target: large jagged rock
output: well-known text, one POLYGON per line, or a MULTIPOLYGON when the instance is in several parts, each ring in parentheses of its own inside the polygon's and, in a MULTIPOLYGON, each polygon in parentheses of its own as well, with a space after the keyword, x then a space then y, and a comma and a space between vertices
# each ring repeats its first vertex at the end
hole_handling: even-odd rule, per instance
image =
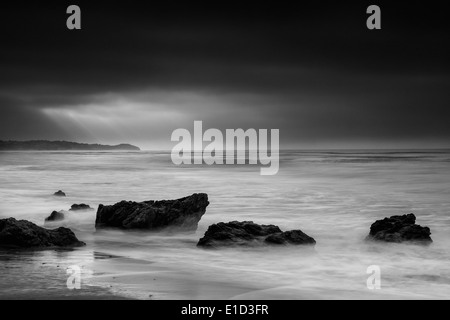
POLYGON ((124 229, 140 229, 155 230, 168 229, 180 231, 195 231, 201 218, 205 212, 209 203, 207 194, 201 193, 175 200, 149 201, 139 202, 123 201, 110 206, 99 205, 95 225, 97 229, 112 227, 124 229))
POLYGON ((200 239, 197 245, 201 247, 245 246, 256 246, 265 244, 280 245, 286 245, 290 244, 295 245, 313 245, 316 243, 314 239, 301 231, 297 230, 282 232, 278 226, 272 225, 261 225, 248 221, 241 222, 233 221, 234 222, 225 223, 221 222, 210 226, 206 232, 203 238, 200 239))
POLYGON ((62 197, 66 197, 66 194, 62 191, 60 190, 56 192, 55 191, 54 196, 62 197))
POLYGON ((92 210, 92 208, 88 205, 83 203, 81 204, 73 204, 69 210, 70 211, 87 210, 92 210))
POLYGON ((377 221, 371 225, 370 232, 366 239, 367 240, 372 240, 398 243, 403 242, 413 242, 427 244, 432 242, 430 229, 427 227, 423 227, 414 223, 417 221, 415 215, 411 213, 403 216, 394 216, 377 221))
POLYGON ((60 221, 64 220, 65 217, 63 212, 61 211, 53 211, 50 216, 45 219, 45 222, 51 222, 60 221))
POLYGON ((86 244, 78 240, 74 233, 69 229, 61 227, 53 230, 49 230, 38 226, 31 222, 24 220, 17 220, 13 218, 0 219, 0 247, 40 248, 63 247, 76 247, 83 246, 86 244))

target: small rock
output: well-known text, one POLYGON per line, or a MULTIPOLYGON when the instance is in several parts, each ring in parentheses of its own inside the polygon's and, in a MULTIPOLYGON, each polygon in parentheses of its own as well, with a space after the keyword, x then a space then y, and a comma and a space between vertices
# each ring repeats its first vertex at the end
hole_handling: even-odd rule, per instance
POLYGON ((45 222, 51 222, 60 221, 64 220, 65 217, 63 212, 59 211, 60 212, 54 211, 53 211, 50 216, 45 219, 45 222))
POLYGON ((60 190, 56 192, 55 191, 54 196, 65 197, 66 197, 66 194, 62 191, 60 190))
POLYGON ((86 210, 92 210, 92 209, 89 205, 83 204, 73 204, 69 210, 69 211, 86 210))
POLYGON ((403 216, 394 216, 377 221, 371 225, 370 232, 366 239, 366 240, 370 240, 390 242, 400 243, 401 242, 413 242, 417 243, 428 244, 432 242, 430 229, 427 227, 423 227, 414 223, 417 221, 415 215, 411 213, 403 216))

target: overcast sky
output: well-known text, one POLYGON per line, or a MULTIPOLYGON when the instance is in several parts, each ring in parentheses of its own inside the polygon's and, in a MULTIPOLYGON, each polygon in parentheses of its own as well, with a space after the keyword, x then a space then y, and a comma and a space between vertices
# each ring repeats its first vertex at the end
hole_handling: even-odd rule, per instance
POLYGON ((155 5, 156 1, 145 1, 97 5, 81 1, 58 1, 51 5, 36 0, 32 6, 7 4, 2 6, 0 26, 0 140, 26 140, 37 139, 65 140, 114 144, 123 142, 135 144, 146 149, 170 149, 174 144, 170 139, 172 131, 178 128, 193 130, 193 120, 203 120, 204 128, 280 129, 280 145, 286 148, 421 148, 450 147, 450 105, 449 20, 443 8, 427 2, 420 5, 413 1, 398 3, 396 7, 379 2, 382 12, 382 30, 371 31, 366 28, 366 9, 372 2, 360 1, 347 5, 289 6, 279 7, 255 2, 245 7, 226 1, 216 1, 214 6, 195 5, 187 0, 183 6, 167 1, 165 6, 155 5), (69 4, 79 4, 82 12, 82 31, 69 31, 66 27, 66 9, 69 4))

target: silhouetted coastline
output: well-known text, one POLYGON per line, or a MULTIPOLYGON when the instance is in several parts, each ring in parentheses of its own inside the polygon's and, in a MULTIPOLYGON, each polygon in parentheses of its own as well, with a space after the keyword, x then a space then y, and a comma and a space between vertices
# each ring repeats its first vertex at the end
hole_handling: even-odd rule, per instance
POLYGON ((41 150, 46 151, 69 150, 85 150, 108 151, 116 150, 133 151, 140 151, 140 148, 130 144, 109 145, 81 143, 65 141, 31 140, 33 141, 0 141, 0 150, 6 151, 27 150, 41 150))

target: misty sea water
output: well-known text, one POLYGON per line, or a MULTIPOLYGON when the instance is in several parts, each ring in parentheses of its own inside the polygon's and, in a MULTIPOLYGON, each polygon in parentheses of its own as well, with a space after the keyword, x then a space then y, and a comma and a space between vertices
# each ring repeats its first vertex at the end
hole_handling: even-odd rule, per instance
POLYGON ((162 151, 120 152, 31 152, 0 152, 0 218, 27 219, 43 227, 45 218, 54 210, 68 210, 73 203, 87 203, 96 210, 69 212, 65 221, 59 224, 71 228, 79 239, 87 243, 86 247, 74 249, 24 252, 15 250, 0 251, 0 298, 25 297, 44 298, 49 291, 63 298, 73 298, 66 285, 67 266, 76 265, 82 269, 82 287, 78 291, 94 298, 112 295, 142 299, 421 299, 447 299, 450 292, 450 151, 393 151, 365 150, 303 151, 280 151, 280 170, 275 176, 260 176, 259 165, 208 165, 175 166, 171 161, 169 152, 162 151), (168 235, 145 232, 113 230, 96 232, 94 225, 97 206, 112 204, 122 200, 140 201, 179 198, 198 192, 208 193, 210 203, 195 234, 168 235), (196 244, 210 224, 235 220, 277 225, 283 230, 300 229, 317 240, 314 253, 299 247, 207 250, 197 248, 196 244), (433 242, 429 247, 403 244, 365 243, 365 239, 374 220, 413 212, 417 217, 417 223, 431 228, 433 242), (381 271, 381 289, 371 291, 367 286, 367 267, 378 265, 381 271), (66 191, 67 197, 53 197, 56 190, 66 191))

